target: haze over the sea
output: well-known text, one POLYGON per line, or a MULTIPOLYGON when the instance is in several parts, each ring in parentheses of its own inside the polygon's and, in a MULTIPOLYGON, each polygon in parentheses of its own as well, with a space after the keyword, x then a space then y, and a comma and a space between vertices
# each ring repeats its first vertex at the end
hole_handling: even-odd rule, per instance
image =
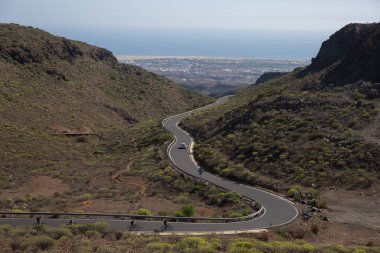
POLYGON ((83 29, 55 27, 46 29, 56 34, 83 41, 109 49, 116 55, 155 56, 198 56, 221 57, 253 58, 264 59, 309 59, 317 54, 319 49, 321 42, 327 39, 330 33, 325 31, 313 31, 271 30, 267 31, 261 30, 197 29, 159 29, 137 28, 103 29, 83 29))
POLYGON ((350 22, 379 22, 380 0, 320 0, 316 1, 294 0, 194 0, 188 1, 166 0, 108 0, 72 0, 58 1, 36 0, 0 0, 0 23, 15 23, 37 27, 62 36, 83 41, 110 49, 115 55, 172 56, 198 56, 281 59, 309 59, 316 55, 322 42, 331 34, 350 22))

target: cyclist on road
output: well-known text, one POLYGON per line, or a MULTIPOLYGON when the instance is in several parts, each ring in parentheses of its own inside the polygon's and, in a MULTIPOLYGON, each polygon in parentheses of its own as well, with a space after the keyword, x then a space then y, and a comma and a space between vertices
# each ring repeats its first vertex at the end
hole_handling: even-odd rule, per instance
POLYGON ((134 219, 131 219, 130 221, 130 225, 128 225, 127 229, 130 231, 136 231, 140 230, 140 226, 136 223, 134 219))
POLYGON ((42 218, 43 217, 39 216, 37 217, 36 218, 36 223, 38 224, 42 224, 42 218))
POLYGON ((75 223, 74 219, 75 218, 71 217, 69 222, 68 225, 74 225, 75 223))
POLYGON ((166 220, 163 221, 164 225, 164 228, 167 229, 168 229, 168 221, 166 220))

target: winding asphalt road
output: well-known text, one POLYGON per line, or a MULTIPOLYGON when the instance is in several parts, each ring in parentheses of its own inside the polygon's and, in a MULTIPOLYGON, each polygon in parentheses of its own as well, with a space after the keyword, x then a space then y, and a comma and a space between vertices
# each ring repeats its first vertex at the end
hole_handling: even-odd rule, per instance
MULTIPOLYGON (((193 142, 192 137, 186 132, 178 127, 178 123, 183 119, 195 111, 201 110, 224 103, 230 97, 223 97, 212 104, 202 108, 170 117, 163 121, 163 126, 174 135, 175 139, 169 147, 168 152, 169 157, 179 170, 191 175, 202 179, 226 189, 240 194, 245 197, 260 203, 264 209, 264 214, 257 218, 251 220, 226 223, 197 223, 171 222, 174 232, 212 232, 245 231, 268 228, 282 225, 292 222, 298 215, 298 211, 292 202, 282 197, 264 190, 256 188, 236 182, 231 181, 209 173, 205 171, 200 174, 199 167, 195 162, 189 152, 193 142), (178 149, 180 143, 186 143, 189 149, 178 149)), ((0 218, 0 224, 10 224, 16 226, 31 226, 35 220, 31 218, 0 218)), ((162 226, 162 221, 137 221, 141 228, 140 232, 152 232, 157 230, 162 226)), ((126 229, 130 221, 112 220, 103 220, 110 224, 113 229, 122 230, 126 229)), ((58 226, 67 223, 68 219, 47 219, 46 224, 53 226, 58 226)), ((75 223, 93 223, 95 219, 78 219, 75 223)))
POLYGON ((195 177, 197 177, 228 190, 235 192, 249 199, 254 200, 262 205, 266 212, 261 216, 252 220, 219 224, 179 224, 178 229, 185 231, 225 231, 250 230, 267 228, 284 225, 292 221, 298 216, 298 212, 294 204, 283 197, 270 192, 226 179, 204 171, 200 175, 200 168, 189 153, 193 142, 192 137, 185 131, 178 127, 179 122, 195 111, 201 110, 220 105, 226 102, 229 98, 229 95, 216 101, 215 103, 205 107, 171 117, 163 121, 164 127, 175 136, 174 142, 168 151, 168 155, 177 168, 195 177), (186 143, 189 149, 179 149, 180 143, 186 143))

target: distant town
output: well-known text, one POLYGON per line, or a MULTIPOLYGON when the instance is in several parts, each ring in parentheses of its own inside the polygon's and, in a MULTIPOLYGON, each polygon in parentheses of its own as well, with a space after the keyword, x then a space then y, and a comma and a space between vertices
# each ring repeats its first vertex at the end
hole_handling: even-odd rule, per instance
POLYGON ((295 68, 305 66, 311 62, 307 60, 271 60, 249 59, 228 58, 206 57, 197 57, 179 56, 175 57, 155 56, 118 56, 118 60, 122 62, 136 65, 158 74, 163 75, 187 88, 200 92, 204 94, 216 97, 228 94, 232 94, 244 87, 254 84, 261 75, 266 72, 287 72, 291 71, 295 68))

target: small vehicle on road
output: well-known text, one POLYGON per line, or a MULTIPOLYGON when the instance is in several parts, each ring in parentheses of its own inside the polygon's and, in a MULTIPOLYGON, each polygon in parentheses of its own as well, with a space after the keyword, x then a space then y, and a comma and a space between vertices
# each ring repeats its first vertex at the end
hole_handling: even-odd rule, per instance
POLYGON ((185 143, 181 143, 178 148, 179 149, 187 149, 187 144, 185 143))

